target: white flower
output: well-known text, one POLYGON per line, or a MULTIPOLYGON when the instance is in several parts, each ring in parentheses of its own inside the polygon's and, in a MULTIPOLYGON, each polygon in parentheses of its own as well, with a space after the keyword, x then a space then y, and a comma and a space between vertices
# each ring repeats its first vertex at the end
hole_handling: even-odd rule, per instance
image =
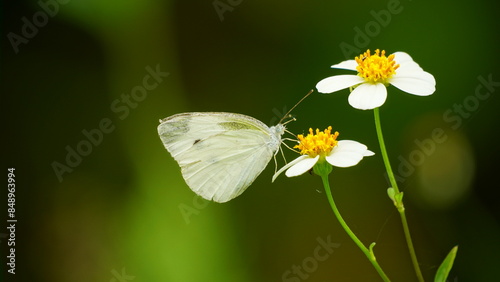
POLYGON ((330 93, 350 87, 354 88, 348 98, 349 104, 355 108, 365 110, 377 108, 384 104, 387 97, 387 91, 386 87, 390 84, 410 94, 421 96, 426 96, 434 93, 436 82, 434 77, 429 73, 424 71, 407 53, 401 52, 396 52, 386 57, 384 52, 377 49, 372 56, 369 50, 353 60, 348 60, 332 66, 332 68, 343 69, 358 71, 358 75, 339 75, 326 78, 317 83, 316 87, 320 93, 330 93))
POLYGON ((309 133, 306 137, 298 134, 299 144, 294 147, 300 150, 301 156, 281 168, 273 177, 273 181, 286 169, 285 175, 291 177, 300 175, 312 169, 316 163, 326 161, 333 166, 342 167, 349 167, 357 164, 366 156, 371 156, 375 154, 372 151, 368 150, 366 145, 350 140, 336 140, 339 134, 338 132, 331 134, 332 127, 330 126, 322 132, 317 129, 315 135, 311 127, 309 133))

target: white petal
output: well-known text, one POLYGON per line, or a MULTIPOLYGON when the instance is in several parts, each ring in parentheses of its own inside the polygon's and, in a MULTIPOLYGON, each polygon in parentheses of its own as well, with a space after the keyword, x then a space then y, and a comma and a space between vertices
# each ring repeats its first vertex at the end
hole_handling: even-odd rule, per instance
POLYGON ((310 157, 307 155, 302 155, 284 166, 274 174, 272 178, 272 182, 274 182, 277 177, 284 171, 290 167, 303 160, 304 159, 310 157))
POLYGON ((334 76, 326 78, 317 83, 316 87, 319 93, 331 93, 343 89, 362 83, 364 79, 356 75, 337 75, 339 76, 334 76))
POLYGON ((363 156, 362 154, 351 152, 339 152, 326 157, 327 161, 331 164, 338 167, 348 167, 353 166, 357 164, 362 160, 363 156))
POLYGON ((410 72, 423 71, 423 70, 417 63, 412 61, 413 62, 406 62, 399 65, 401 66, 397 68, 395 72, 397 73, 404 74, 410 72))
POLYGON ((364 156, 369 156, 374 154, 373 152, 369 151, 365 145, 355 141, 349 140, 340 140, 337 145, 332 151, 329 156, 326 157, 326 160, 331 164, 338 167, 348 167, 353 166, 357 164, 362 160, 364 156))
POLYGON ((395 55, 394 59, 396 63, 400 65, 400 66, 397 70, 396 68, 396 73, 400 72, 417 71, 423 71, 423 69, 415 62, 413 60, 407 53, 401 52, 395 52, 394 55, 395 55))
POLYGON ((394 56, 394 60, 399 64, 403 64, 409 62, 414 62, 410 55, 404 52, 399 51, 392 54, 396 55, 394 56))
POLYGON ((369 150, 366 150, 363 154, 363 156, 371 156, 375 155, 375 153, 369 150))
POLYGON ((300 175, 306 172, 312 168, 316 164, 319 159, 319 155, 314 158, 311 158, 308 156, 292 166, 287 170, 285 174, 287 177, 291 177, 300 175))
POLYGON ((365 110, 373 109, 379 107, 384 104, 387 97, 387 90, 385 86, 381 83, 373 84, 369 83, 365 83, 356 87, 348 97, 349 104, 355 108, 365 110))
POLYGON ((356 71, 356 66, 357 68, 358 64, 355 60, 347 60, 338 64, 332 65, 331 68, 344 69, 356 71))
POLYGON ((403 91, 412 94, 422 96, 432 95, 435 91, 435 87, 436 83, 434 76, 427 72, 423 71, 405 72, 403 73, 396 71, 396 73, 389 83, 403 91))
POLYGON ((334 152, 343 151, 356 152, 362 154, 370 150, 367 150, 367 146, 359 142, 351 140, 339 140, 336 147, 331 151, 334 152))

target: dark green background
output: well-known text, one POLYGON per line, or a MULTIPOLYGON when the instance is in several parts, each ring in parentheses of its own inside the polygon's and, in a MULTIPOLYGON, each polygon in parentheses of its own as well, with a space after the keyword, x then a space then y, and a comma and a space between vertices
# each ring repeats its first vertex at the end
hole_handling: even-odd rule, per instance
MULTIPOLYGON (((398 174, 401 161, 421 150, 415 143, 431 138, 434 129, 442 129, 448 138, 423 158, 402 184, 409 221, 424 276, 430 282, 442 259, 455 244, 460 247, 449 281, 491 281, 498 276, 500 245, 498 194, 500 86, 493 87, 487 99, 473 100, 480 76, 500 83, 498 9, 496 1, 344 1, 228 1, 236 6, 224 13, 222 22, 212 1, 94 1, 68 0, 16 54, 7 36, 11 32, 21 35, 24 16, 29 20, 43 8, 35 1, 4 2, 2 42, 2 100, 4 120, 3 151, 4 169, 15 166, 17 183, 16 281, 111 281, 123 270, 137 281, 282 281, 282 274, 312 257, 320 237, 341 245, 309 274, 307 281, 380 281, 374 269, 337 223, 326 201, 319 178, 308 174, 292 179, 281 176, 271 185, 272 163, 243 195, 226 204, 197 202, 193 192, 185 185, 178 167, 158 139, 156 128, 160 118, 187 111, 226 111, 250 115, 272 125, 322 78, 347 72, 330 69, 330 65, 347 59, 340 46, 347 43, 361 50, 381 48, 390 53, 404 50, 437 79, 437 91, 430 97, 416 97, 390 86, 388 99, 381 109, 382 123, 394 171, 398 174), (81 131, 94 129, 108 117, 115 128, 59 182, 51 163, 65 163, 66 145, 75 148, 85 137, 81 131), (142 83, 147 65, 170 74, 122 119, 111 108, 112 102, 142 83), (398 5, 398 11, 380 25, 375 20, 390 5, 398 5), (357 42, 357 28, 365 33, 366 26, 372 26, 363 42, 357 42), (196 211, 186 219, 180 210, 187 207, 196 211), (465 113, 453 113, 462 103, 465 113)), ((334 196, 347 222, 366 245, 376 240, 376 258, 393 281, 415 281, 397 212, 386 196, 387 183, 371 112, 352 109, 347 102, 348 89, 330 95, 314 94, 292 112, 298 120, 287 127, 296 134, 330 125, 341 134, 339 139, 352 139, 364 143, 377 154, 348 169, 335 169, 330 177, 334 196)), ((7 256, 5 237, 1 237, 2 257, 7 256)), ((285 150, 289 161, 297 155, 285 150)), ((5 190, 0 202, 7 203, 5 190)))

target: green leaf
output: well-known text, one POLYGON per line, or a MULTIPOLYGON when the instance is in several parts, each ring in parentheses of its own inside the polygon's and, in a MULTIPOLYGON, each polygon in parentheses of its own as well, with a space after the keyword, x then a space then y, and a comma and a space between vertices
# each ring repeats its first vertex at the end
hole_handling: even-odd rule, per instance
POLYGON ((452 267, 457 253, 458 247, 459 246, 456 246, 452 248, 452 249, 446 257, 442 263, 437 271, 434 281, 437 282, 446 282, 446 280, 452 267))

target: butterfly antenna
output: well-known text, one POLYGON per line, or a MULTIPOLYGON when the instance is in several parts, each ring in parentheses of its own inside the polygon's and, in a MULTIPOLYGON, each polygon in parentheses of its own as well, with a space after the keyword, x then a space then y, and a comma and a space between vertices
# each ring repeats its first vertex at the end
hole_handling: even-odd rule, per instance
POLYGON ((282 122, 285 118, 289 117, 289 116, 292 111, 293 110, 305 99, 310 95, 312 94, 314 90, 312 89, 300 100, 283 116, 279 123, 283 123, 282 122))

